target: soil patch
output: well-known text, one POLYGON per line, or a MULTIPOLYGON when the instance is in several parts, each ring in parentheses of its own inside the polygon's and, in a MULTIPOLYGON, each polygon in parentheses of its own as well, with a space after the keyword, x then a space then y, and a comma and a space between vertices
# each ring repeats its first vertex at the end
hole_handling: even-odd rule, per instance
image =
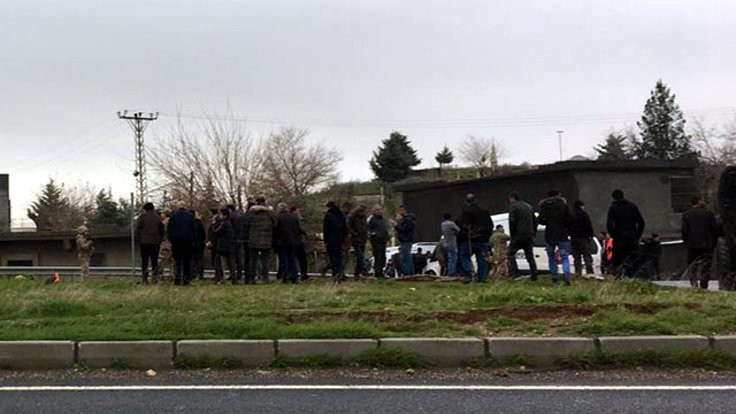
MULTIPOLYGON (((616 309, 619 305, 610 304, 604 305, 537 305, 479 309, 470 309, 466 311, 449 311, 409 314, 387 311, 360 311, 338 312, 312 311, 294 313, 285 315, 279 314, 274 316, 291 323, 306 322, 322 319, 351 319, 383 323, 404 321, 417 322, 432 320, 452 321, 462 324, 473 324, 485 322, 489 318, 501 316, 526 321, 543 319, 547 320, 571 317, 589 317, 598 312, 616 309)), ((640 314, 649 315, 674 306, 667 304, 621 304, 629 311, 640 314)), ((690 309, 698 308, 699 304, 689 303, 689 304, 675 306, 690 309)))

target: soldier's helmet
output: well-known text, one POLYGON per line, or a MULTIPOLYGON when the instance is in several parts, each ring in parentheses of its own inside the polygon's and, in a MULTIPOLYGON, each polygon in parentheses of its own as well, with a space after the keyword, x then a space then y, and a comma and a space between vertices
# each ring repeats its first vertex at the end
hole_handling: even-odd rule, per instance
POLYGON ((77 228, 77 233, 80 234, 84 234, 88 232, 89 230, 86 226, 82 225, 77 228))

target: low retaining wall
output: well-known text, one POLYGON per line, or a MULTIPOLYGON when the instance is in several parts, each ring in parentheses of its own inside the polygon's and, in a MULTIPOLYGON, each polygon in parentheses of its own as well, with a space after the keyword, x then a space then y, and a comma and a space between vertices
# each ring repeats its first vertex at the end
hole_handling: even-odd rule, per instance
POLYGON ((71 368, 78 364, 93 368, 108 368, 167 369, 179 364, 183 367, 211 366, 216 367, 247 367, 268 366, 280 358, 287 360, 325 356, 351 361, 377 349, 398 349, 413 354, 429 365, 442 366, 461 366, 486 361, 504 361, 518 357, 537 365, 551 365, 562 358, 599 351, 609 354, 648 352, 698 351, 714 349, 736 356, 736 336, 715 336, 709 337, 693 335, 689 336, 646 336, 583 338, 579 337, 547 337, 435 338, 334 339, 324 340, 293 339, 279 340, 192 340, 170 341, 81 341, 0 341, 0 369, 48 369, 71 368))

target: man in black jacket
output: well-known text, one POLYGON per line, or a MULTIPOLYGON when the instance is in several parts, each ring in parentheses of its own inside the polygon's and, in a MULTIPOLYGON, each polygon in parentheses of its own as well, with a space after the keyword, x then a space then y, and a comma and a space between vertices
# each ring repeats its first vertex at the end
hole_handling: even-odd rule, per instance
POLYGON ((533 250, 534 244, 534 240, 537 230, 537 223, 532 206, 524 201, 519 193, 515 191, 509 195, 509 216, 510 238, 508 257, 510 275, 514 277, 519 276, 519 271, 515 256, 518 250, 523 250, 530 269, 531 279, 533 281, 537 280, 538 270, 533 250))
POLYGON ((332 276, 333 282, 342 282, 344 278, 343 268, 344 264, 343 251, 343 245, 348 234, 346 219, 343 213, 335 202, 330 201, 326 204, 327 210, 323 222, 323 238, 332 271, 332 276))
POLYGON ((157 283, 159 250, 162 239, 164 235, 164 226, 159 215, 155 213, 153 204, 149 202, 144 204, 143 208, 143 212, 138 218, 136 225, 136 237, 140 244, 142 268, 142 277, 141 284, 148 285, 148 269, 150 260, 153 276, 153 284, 157 283))
POLYGON ((231 276, 232 282, 236 284, 243 279, 244 265, 243 261, 244 257, 243 251, 244 249, 243 232, 244 232, 242 215, 236 209, 235 204, 230 204, 225 207, 229 210, 230 217, 229 220, 234 234, 235 242, 235 246, 233 251, 235 264, 237 271, 235 275, 231 276))
POLYGON ((296 247, 300 242, 302 234, 300 226, 299 219, 294 215, 290 213, 288 205, 282 202, 277 205, 278 214, 276 218, 275 243, 277 247, 279 262, 283 265, 284 273, 282 276, 283 283, 298 283, 299 276, 296 261, 296 247))
POLYGON ((462 269, 465 282, 470 282, 471 278, 470 268, 472 270, 471 257, 475 255, 477 266, 477 282, 481 283, 485 282, 489 270, 489 266, 486 257, 489 250, 489 241, 494 229, 494 224, 489 211, 478 205, 475 195, 468 193, 462 214, 461 226, 465 231, 469 240, 469 244, 461 244, 459 255, 460 261, 464 262, 462 269))
MULTIPOLYGON (((692 269, 692 276, 698 276, 700 287, 706 289, 708 288, 710 266, 718 235, 718 230, 715 213, 709 209, 703 197, 694 197, 692 201, 693 205, 692 209, 683 214, 681 221, 682 225, 681 230, 683 240, 688 249, 687 264, 690 265, 694 262, 698 261, 698 269, 692 269)), ((691 283, 695 285, 695 279, 691 277, 691 283)))
POLYGON ((616 271, 621 266, 629 255, 636 251, 640 239, 645 229, 645 222, 637 206, 633 203, 625 199, 624 192, 620 189, 615 189, 612 194, 613 201, 608 210, 607 219, 607 230, 613 241, 613 255, 611 265, 616 271))
POLYGON ((224 275, 222 264, 222 259, 226 259, 229 272, 229 279, 233 284, 237 284, 237 271, 235 251, 236 249, 236 240, 230 215, 232 213, 228 207, 219 211, 219 215, 214 218, 213 226, 213 230, 215 241, 215 280, 218 284, 222 282, 224 275))
POLYGON ((296 217, 300 224, 300 229, 301 233, 299 241, 295 248, 296 250, 296 259, 299 266, 300 278, 303 281, 308 280, 308 262, 306 250, 306 245, 309 240, 308 234, 305 230, 304 226, 302 226, 303 219, 301 209, 293 205, 290 209, 290 213, 296 217))
POLYGON ((361 276, 365 276, 364 268, 365 262, 365 250, 367 239, 367 227, 366 206, 360 205, 351 212, 348 218, 348 229, 349 231, 351 244, 355 252, 356 260, 354 276, 356 280, 361 276))
POLYGON ((594 235, 592 224, 589 215, 585 210, 583 201, 578 200, 573 203, 573 221, 570 233, 571 237, 571 247, 574 264, 575 274, 579 276, 582 275, 582 265, 584 260, 586 272, 589 275, 594 274, 592 254, 591 251, 593 242, 592 239, 594 235))
POLYGON ((195 240, 196 232, 196 225, 194 217, 185 207, 182 202, 176 212, 170 215, 167 227, 168 237, 172 247, 172 254, 175 264, 175 285, 189 285, 191 278, 191 262, 193 245, 195 240))
POLYGON ((565 285, 570 286, 570 265, 569 261, 570 249, 570 240, 569 236, 573 220, 572 214, 566 201, 558 190, 553 190, 548 193, 548 197, 542 200, 539 205, 540 212, 539 217, 539 223, 546 226, 545 233, 546 250, 548 257, 548 263, 553 283, 557 283, 558 277, 557 255, 558 251, 562 263, 563 277, 565 285))

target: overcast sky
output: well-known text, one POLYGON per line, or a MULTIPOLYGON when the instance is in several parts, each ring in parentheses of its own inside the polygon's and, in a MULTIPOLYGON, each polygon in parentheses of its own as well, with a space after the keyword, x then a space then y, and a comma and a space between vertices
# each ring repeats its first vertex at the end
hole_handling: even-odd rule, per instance
MULTIPOLYGON (((712 122, 724 122, 736 109, 736 1, 589 1, 334 0, 200 1, 180 0, 74 1, 2 0, 0 20, 0 173, 10 173, 14 219, 22 217, 28 204, 48 177, 72 184, 87 182, 99 188, 110 186, 117 197, 133 190, 133 134, 115 115, 124 108, 177 113, 223 112, 228 106, 236 116, 249 119, 248 126, 258 135, 284 124, 310 128, 312 140, 334 146, 345 155, 339 167, 343 179, 370 179, 368 160, 375 147, 395 129, 409 136, 427 167, 444 144, 456 149, 466 134, 494 137, 509 150, 508 162, 549 163, 559 158, 555 130, 564 129, 564 155, 587 154, 608 130, 634 124, 655 82, 661 77, 673 90, 688 120, 698 115, 712 122)), ((163 115, 146 134, 150 143, 163 136, 174 118, 163 115)))

